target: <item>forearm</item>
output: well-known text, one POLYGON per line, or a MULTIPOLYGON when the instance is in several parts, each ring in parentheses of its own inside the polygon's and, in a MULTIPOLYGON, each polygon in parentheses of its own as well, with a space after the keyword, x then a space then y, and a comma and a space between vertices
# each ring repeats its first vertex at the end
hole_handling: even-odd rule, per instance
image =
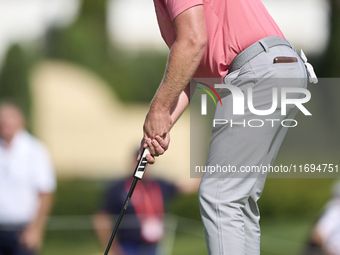
POLYGON ((111 216, 109 215, 105 212, 99 212, 93 216, 93 223, 95 231, 100 242, 103 247, 105 248, 111 235, 112 231, 112 225, 111 216))
POLYGON ((195 90, 196 86, 197 85, 194 85, 188 84, 184 91, 182 91, 178 99, 173 106, 171 110, 171 118, 172 124, 173 126, 185 110, 189 104, 191 99, 191 90, 195 90))
MULTIPOLYGON (((111 236, 113 230, 112 226, 112 222, 111 215, 104 211, 100 211, 94 215, 93 220, 94 229, 97 236, 101 245, 102 245, 103 249, 106 249, 108 243, 111 236)), ((118 255, 123 254, 121 250, 121 248, 119 244, 115 239, 112 244, 111 249, 109 254, 113 254, 118 255)))
POLYGON ((53 200, 53 194, 51 193, 42 193, 39 195, 40 199, 40 204, 38 210, 34 219, 30 224, 31 226, 36 228, 42 231, 45 229, 47 218, 51 211, 53 200))
POLYGON ((164 76, 160 86, 153 100, 152 101, 150 109, 160 110, 169 113, 174 105, 194 74, 196 70, 199 65, 204 52, 205 46, 205 40, 196 40, 184 39, 178 38, 175 42, 170 52, 166 70, 164 76))

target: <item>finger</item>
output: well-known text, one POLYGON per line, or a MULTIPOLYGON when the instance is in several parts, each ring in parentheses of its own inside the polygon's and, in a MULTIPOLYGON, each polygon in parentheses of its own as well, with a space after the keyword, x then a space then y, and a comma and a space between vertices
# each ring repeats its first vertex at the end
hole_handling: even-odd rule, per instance
MULTIPOLYGON (((143 148, 145 148, 149 147, 150 143, 151 145, 151 140, 146 133, 145 135, 144 133, 143 141, 142 139, 143 145, 142 143, 143 148)), ((149 149, 151 153, 152 148, 149 148, 149 149)))
POLYGON ((164 150, 167 150, 169 145, 170 139, 169 133, 168 132, 164 138, 159 137, 161 136, 156 136, 156 139, 157 141, 164 150))
POLYGON ((147 160, 149 164, 154 164, 155 162, 155 158, 149 154, 146 155, 146 160, 147 160))
POLYGON ((158 156, 164 154, 165 151, 158 142, 158 141, 154 139, 153 138, 152 143, 154 147, 156 152, 156 156, 158 156))
POLYGON ((143 148, 147 148, 148 146, 147 141, 146 143, 147 139, 151 139, 146 135, 148 134, 144 134, 143 141, 142 139, 143 144, 143 148))
POLYGON ((149 149, 149 151, 152 156, 156 156, 156 151, 152 143, 152 141, 149 137, 148 139, 147 137, 146 142, 149 149))

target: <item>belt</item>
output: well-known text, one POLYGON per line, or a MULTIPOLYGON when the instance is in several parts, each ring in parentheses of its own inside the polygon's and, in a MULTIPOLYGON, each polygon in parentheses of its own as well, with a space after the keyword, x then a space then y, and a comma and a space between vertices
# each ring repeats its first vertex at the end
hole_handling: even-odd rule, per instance
POLYGON ((228 71, 228 73, 230 73, 241 68, 241 67, 261 53, 265 51, 264 47, 261 43, 261 41, 265 43, 268 48, 269 48, 281 45, 287 46, 293 49, 294 49, 292 45, 286 40, 280 37, 274 36, 270 36, 272 37, 267 37, 261 40, 256 42, 247 48, 237 55, 230 65, 228 71))

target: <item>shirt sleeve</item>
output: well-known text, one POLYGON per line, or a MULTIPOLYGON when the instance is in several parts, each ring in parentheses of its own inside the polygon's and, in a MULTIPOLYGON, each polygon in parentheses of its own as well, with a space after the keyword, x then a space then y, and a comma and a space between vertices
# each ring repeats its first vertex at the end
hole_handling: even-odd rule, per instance
POLYGON ((334 233, 338 227, 340 222, 339 220, 339 216, 340 208, 339 204, 331 204, 327 209, 320 219, 317 224, 317 227, 321 236, 322 236, 324 240, 328 240, 334 233))
POLYGON ((35 155, 35 161, 34 166, 36 171, 35 182, 37 190, 42 193, 53 193, 56 188, 56 181, 54 169, 48 152, 44 145, 40 143, 39 142, 36 146, 35 155))
POLYGON ((203 5, 203 0, 165 0, 165 3, 169 14, 172 22, 180 13, 181 13, 190 8, 199 5, 203 5))

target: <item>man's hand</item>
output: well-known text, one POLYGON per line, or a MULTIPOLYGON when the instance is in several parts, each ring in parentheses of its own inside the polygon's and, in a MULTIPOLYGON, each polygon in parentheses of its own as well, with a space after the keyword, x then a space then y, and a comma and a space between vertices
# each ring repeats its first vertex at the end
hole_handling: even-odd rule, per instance
POLYGON ((143 148, 145 148, 149 147, 149 150, 151 154, 152 155, 148 154, 147 153, 146 158, 149 164, 154 164, 155 162, 155 157, 164 154, 164 153, 168 148, 170 141, 170 134, 168 133, 163 137, 165 138, 162 138, 158 136, 157 135, 155 139, 152 139, 148 138, 145 134, 141 142, 141 146, 139 152, 139 156, 138 154, 137 161, 138 161, 141 155, 143 148))
POLYGON ((169 146, 170 138, 169 131, 172 126, 172 122, 170 114, 160 109, 154 111, 151 107, 146 117, 144 125, 144 136, 142 140, 141 145, 140 153, 143 148, 149 147, 151 155, 148 154, 146 157, 148 163, 153 164, 155 161, 154 157, 161 155, 167 150, 169 146))
POLYGON ((146 117, 143 128, 146 136, 147 137, 151 139, 155 139, 157 135, 163 138, 166 136, 166 135, 170 130, 172 126, 172 122, 170 113, 170 109, 166 110, 158 109, 151 107, 146 117))
POLYGON ((27 226, 22 233, 19 239, 19 242, 30 251, 38 251, 41 247, 43 239, 44 233, 47 217, 49 215, 52 205, 53 197, 53 193, 40 193, 39 195, 40 205, 38 209, 34 220, 29 224, 27 226))
POLYGON ((36 251, 40 249, 42 244, 43 235, 43 231, 39 228, 33 225, 28 225, 27 227, 22 233, 20 237, 20 243, 27 249, 31 251, 36 251))

